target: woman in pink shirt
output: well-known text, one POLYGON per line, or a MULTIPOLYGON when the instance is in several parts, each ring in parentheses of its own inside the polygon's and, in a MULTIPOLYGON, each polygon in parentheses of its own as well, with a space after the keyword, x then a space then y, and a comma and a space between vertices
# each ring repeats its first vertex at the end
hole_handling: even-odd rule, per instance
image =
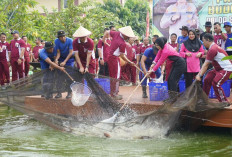
POLYGON ((204 55, 204 51, 203 46, 199 39, 198 40, 197 35, 195 31, 196 30, 189 30, 189 39, 184 42, 181 47, 180 52, 180 56, 186 59, 187 68, 187 72, 185 74, 185 82, 186 88, 190 86, 191 85, 194 78, 200 70, 200 58, 204 55))
POLYGON ((167 82, 168 80, 168 89, 171 91, 176 91, 177 93, 178 87, 178 83, 180 79, 182 74, 186 71, 186 64, 183 58, 181 58, 178 52, 171 46, 167 43, 167 38, 163 37, 159 37, 155 42, 155 46, 159 49, 158 54, 157 54, 152 66, 152 71, 148 71, 150 72, 154 72, 155 71, 167 60, 171 62, 172 60, 172 69, 170 73, 167 82))

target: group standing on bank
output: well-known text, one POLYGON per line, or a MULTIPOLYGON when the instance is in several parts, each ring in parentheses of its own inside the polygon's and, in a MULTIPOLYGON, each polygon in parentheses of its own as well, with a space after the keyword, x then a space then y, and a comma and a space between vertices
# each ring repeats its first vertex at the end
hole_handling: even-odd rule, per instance
MULTIPOLYGON (((44 75, 43 80, 43 87, 46 92, 44 96, 48 99, 53 97, 52 88, 50 81, 54 76, 54 68, 59 69, 61 74, 65 71, 70 73, 67 67, 77 67, 82 74, 87 72, 107 76, 113 78, 110 83, 111 91, 109 95, 118 100, 123 98, 119 94, 119 79, 131 82, 133 86, 137 84, 137 77, 141 81, 146 74, 150 80, 165 76, 164 78, 168 83, 168 90, 178 92, 178 83, 180 79, 185 79, 186 87, 189 87, 194 79, 201 81, 204 74, 207 72, 204 80, 203 89, 208 95, 212 85, 217 98, 220 102, 228 101, 221 86, 229 77, 232 71, 232 64, 230 60, 222 60, 225 56, 232 55, 232 35, 231 28, 232 26, 230 22, 225 22, 224 26, 226 33, 222 33, 221 28, 221 24, 217 22, 214 23, 214 29, 215 35, 212 34, 212 23, 207 21, 205 24, 206 31, 202 33, 197 29, 191 29, 186 26, 180 27, 181 37, 172 31, 169 43, 167 38, 153 35, 152 40, 152 44, 149 43, 149 38, 145 37, 141 43, 130 26, 119 28, 118 31, 112 26, 103 30, 104 35, 99 39, 98 44, 94 47, 94 41, 90 38, 91 32, 84 27, 80 26, 73 35, 74 39, 67 37, 63 30, 57 32, 57 39, 53 42, 44 42, 39 38, 36 39, 36 46, 32 49, 25 36, 20 37, 18 31, 13 31, 13 40, 9 43, 6 42, 6 34, 2 33, 0 37, 0 77, 2 89, 5 89, 4 83, 10 83, 9 65, 12 69, 12 81, 15 81, 28 75, 29 69, 29 62, 40 62, 42 70, 47 70, 44 75), (141 68, 142 73, 136 69, 141 68)), ((65 80, 67 85, 71 84, 70 80, 61 77, 58 81, 57 86, 57 94, 55 98, 62 98, 62 91, 59 90, 65 80)), ((147 84, 147 78, 142 82, 143 98, 147 98, 146 88, 147 84)), ((68 85, 66 99, 71 98, 71 91, 68 85)))

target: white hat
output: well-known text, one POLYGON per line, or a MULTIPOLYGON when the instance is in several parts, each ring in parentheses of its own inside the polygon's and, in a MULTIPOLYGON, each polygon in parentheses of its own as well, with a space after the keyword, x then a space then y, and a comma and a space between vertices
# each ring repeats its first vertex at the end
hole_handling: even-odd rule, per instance
POLYGON ((120 28, 119 27, 119 32, 120 32, 124 35, 128 37, 133 37, 131 38, 135 37, 134 33, 131 27, 132 26, 128 26, 120 28))
POLYGON ((73 35, 73 37, 84 37, 92 34, 93 33, 81 26, 75 31, 75 32, 73 35))

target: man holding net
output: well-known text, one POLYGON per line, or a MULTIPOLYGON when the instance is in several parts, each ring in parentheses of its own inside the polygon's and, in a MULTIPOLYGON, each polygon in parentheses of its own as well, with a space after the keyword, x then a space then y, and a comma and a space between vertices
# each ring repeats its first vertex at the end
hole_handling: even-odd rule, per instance
POLYGON ((196 80, 201 81, 202 76, 204 75, 208 68, 210 64, 212 64, 214 68, 214 69, 208 72, 204 80, 203 90, 204 90, 207 95, 209 95, 210 89, 212 85, 216 96, 220 103, 221 102, 228 102, 228 101, 221 86, 225 81, 229 79, 230 75, 232 72, 232 65, 231 61, 227 60, 222 60, 225 56, 229 55, 220 47, 216 44, 214 42, 214 38, 210 33, 206 33, 203 38, 203 43, 205 47, 209 49, 206 58, 206 60, 203 65, 200 71, 196 77, 196 80))
MULTIPOLYGON (((118 29, 120 30, 119 31, 106 31, 103 37, 103 41, 105 44, 106 38, 106 37, 110 35, 112 38, 109 54, 108 62, 109 70, 109 76, 112 78, 119 79, 121 74, 120 61, 119 56, 124 60, 130 64, 132 65, 136 65, 128 59, 125 55, 126 45, 126 39, 127 41, 130 37, 132 38, 136 37, 135 36, 131 27, 129 26, 118 29)), ((119 82, 116 80, 111 80, 110 84, 111 90, 110 94, 111 94, 112 97, 118 100, 122 99, 122 95, 118 95, 119 89, 119 82)))
MULTIPOLYGON (((63 30, 61 30, 57 32, 57 39, 55 39, 55 49, 57 54, 56 55, 55 63, 58 65, 60 65, 62 67, 66 66, 70 68, 66 68, 67 72, 70 73, 71 73, 71 69, 74 65, 74 58, 72 57, 73 53, 73 44, 72 46, 73 40, 70 38, 68 38, 63 30)), ((66 97, 66 99, 71 98, 71 93, 70 84, 72 83, 68 77, 67 76, 67 75, 59 71, 57 73, 58 75, 56 84, 58 93, 57 94, 55 97, 56 98, 61 98, 62 96, 61 91, 62 93, 62 85, 63 87, 65 82, 65 90, 69 92, 68 93, 66 97)))
POLYGON ((88 37, 88 36, 92 34, 91 32, 84 28, 85 27, 80 26, 73 35, 76 39, 73 40, 73 50, 75 54, 75 58, 77 63, 77 67, 78 67, 80 72, 83 73, 88 72, 94 74, 95 74, 95 58, 94 60, 95 56, 93 51, 94 49, 94 43, 92 39, 88 37))
POLYGON ((55 63, 54 62, 55 55, 54 48, 54 44, 51 42, 46 42, 45 45, 44 49, 41 50, 39 54, 40 59, 41 69, 42 69, 44 73, 43 80, 43 89, 45 94, 45 98, 48 99, 53 97, 52 95, 53 87, 53 83, 55 79, 54 74, 54 68, 58 69, 62 71, 66 70, 65 69, 64 67, 59 66, 55 63))

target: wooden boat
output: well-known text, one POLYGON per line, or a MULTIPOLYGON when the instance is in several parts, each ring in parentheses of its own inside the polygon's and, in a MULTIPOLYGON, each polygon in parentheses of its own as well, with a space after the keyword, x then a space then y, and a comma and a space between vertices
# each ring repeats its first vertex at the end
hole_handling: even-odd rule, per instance
MULTIPOLYGON (((100 109, 99 104, 95 103, 93 99, 88 100, 85 105, 79 107, 73 106, 70 99, 65 99, 66 93, 63 93, 63 97, 59 99, 54 99, 46 100, 45 98, 41 98, 41 96, 29 96, 25 97, 25 107, 41 113, 51 114, 64 116, 78 116, 83 117, 92 116, 96 115, 103 114, 104 111, 100 109)), ((188 127, 189 130, 194 130, 198 129, 194 126, 199 126, 196 124, 201 124, 205 126, 224 127, 232 129, 232 105, 230 108, 226 108, 219 110, 209 110, 201 112, 182 111, 180 118, 181 119, 181 123, 188 127)), ((157 109, 162 105, 162 101, 150 101, 149 98, 145 98, 145 99, 141 97, 142 93, 142 89, 138 89, 135 93, 131 99, 129 107, 134 110, 138 113, 142 114, 157 109)), ((124 101, 128 98, 130 94, 128 91, 132 91, 135 87, 131 86, 130 87, 120 86, 119 94, 123 95, 123 100, 120 101, 120 103, 124 103, 124 101)), ((232 96, 230 96, 229 100, 232 101, 232 96)), ((216 101, 215 99, 211 101, 216 101)))

